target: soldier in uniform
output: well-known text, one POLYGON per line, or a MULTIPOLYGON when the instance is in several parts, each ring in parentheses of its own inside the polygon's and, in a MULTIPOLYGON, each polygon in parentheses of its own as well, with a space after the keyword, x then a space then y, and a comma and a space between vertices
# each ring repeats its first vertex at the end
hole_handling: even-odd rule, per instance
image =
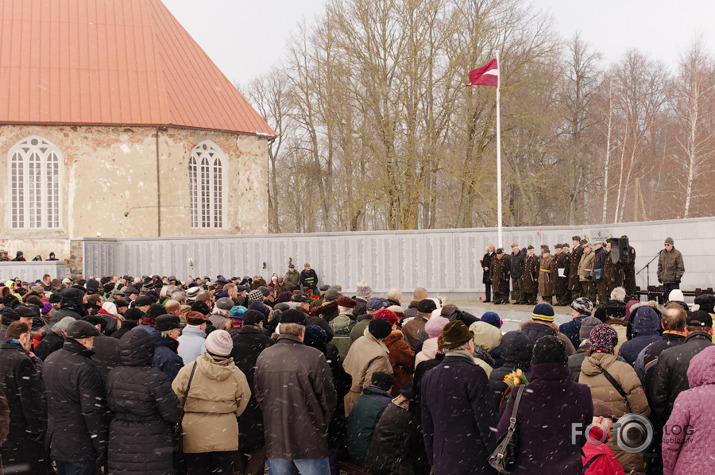
POLYGON ((538 292, 544 302, 550 304, 552 303, 553 285, 553 279, 552 272, 554 260, 547 245, 541 245, 541 254, 538 283, 538 292))
POLYGON ((584 252, 585 239, 582 243, 580 236, 575 235, 572 238, 573 249, 571 253, 569 267, 569 289, 570 295, 569 300, 572 301, 582 296, 580 293, 580 278, 578 270, 581 258, 584 252))
POLYGON ((522 284, 521 288, 522 292, 522 302, 528 305, 535 305, 537 298, 538 288, 539 258, 535 255, 533 246, 529 245, 524 260, 524 267, 522 277, 522 284))
MULTIPOLYGON (((629 245, 628 248, 628 263, 623 266, 624 278, 624 287, 628 296, 634 296, 636 291, 636 277, 635 266, 636 252, 634 248, 629 245)), ((622 239, 628 239, 626 235, 622 235, 622 239)))
POLYGON ((491 259, 490 280, 491 278, 494 294, 494 304, 509 304, 509 282, 510 260, 500 247, 496 252, 496 257, 491 259))
POLYGON ((569 305, 568 295, 569 273, 570 269, 569 264, 569 255, 567 250, 563 250, 565 245, 568 250, 568 245, 557 244, 555 247, 554 262, 554 266, 555 272, 551 273, 554 280, 553 293, 557 300, 556 305, 561 306, 569 305))
POLYGON ((613 240, 610 237, 607 241, 607 250, 604 265, 603 275, 605 284, 604 288, 605 294, 605 299, 603 303, 607 302, 613 289, 619 286, 623 286, 623 269, 621 264, 613 263, 613 258, 618 256, 618 249, 612 249, 613 240))
POLYGON ((491 261, 494 257, 494 245, 489 243, 487 250, 481 261, 481 266, 483 269, 483 282, 485 286, 485 303, 491 302, 491 292, 492 282, 490 278, 491 261))
POLYGON ((580 291, 580 295, 591 300, 591 302, 595 301, 596 295, 596 284, 594 281, 594 271, 593 273, 595 253, 592 250, 591 243, 586 242, 581 245, 583 246, 583 253, 578 266, 578 275, 581 287, 580 291))
POLYGON ((607 252, 605 248, 605 244, 603 241, 599 241, 594 244, 594 277, 597 288, 598 298, 598 305, 604 305, 607 303, 609 295, 606 294, 606 285, 604 277, 604 272, 605 260, 607 256, 607 252))
POLYGON ((525 304, 522 292, 522 279, 524 268, 524 264, 525 252, 520 250, 517 244, 512 244, 512 253, 510 256, 510 274, 512 285, 512 298, 515 304, 525 304))

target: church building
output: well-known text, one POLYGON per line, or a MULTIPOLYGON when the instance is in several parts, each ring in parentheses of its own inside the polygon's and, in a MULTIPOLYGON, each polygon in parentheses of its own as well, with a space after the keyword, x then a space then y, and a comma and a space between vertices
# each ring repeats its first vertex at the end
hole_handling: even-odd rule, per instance
POLYGON ((11 253, 22 250, 28 260, 39 253, 44 259, 53 250, 59 259, 69 259, 70 239, 100 236, 105 238, 221 235, 266 233, 268 228, 268 144, 276 134, 231 83, 159 0, 1 0, 0 5, 0 217, 0 248, 11 253))

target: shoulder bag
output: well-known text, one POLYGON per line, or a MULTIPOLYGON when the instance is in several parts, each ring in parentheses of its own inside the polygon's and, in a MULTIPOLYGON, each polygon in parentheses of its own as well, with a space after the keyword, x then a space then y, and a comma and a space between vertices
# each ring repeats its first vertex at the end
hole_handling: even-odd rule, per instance
POLYGON ((523 385, 518 388, 517 394, 510 419, 510 423, 508 429, 500 438, 497 443, 497 446, 488 459, 489 464, 500 473, 504 474, 508 474, 512 472, 516 465, 519 447, 518 446, 518 436, 516 431, 517 421, 517 414, 520 401, 525 386, 523 385))
POLYGON ((605 368, 601 368, 602 372, 604 376, 611 384, 624 399, 629 412, 631 411, 629 402, 627 398, 627 394, 619 383, 605 368))

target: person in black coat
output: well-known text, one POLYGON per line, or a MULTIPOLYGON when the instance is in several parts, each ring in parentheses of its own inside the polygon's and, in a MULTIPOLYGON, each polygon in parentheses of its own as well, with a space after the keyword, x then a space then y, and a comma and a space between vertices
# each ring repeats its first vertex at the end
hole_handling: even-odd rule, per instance
POLYGON ((92 360, 96 367, 102 377, 103 382, 106 382, 107 375, 111 369, 120 365, 119 344, 119 340, 110 337, 104 334, 106 323, 104 319, 95 315, 82 318, 96 327, 101 333, 94 339, 92 360))
POLYGON ((67 331, 67 340, 62 349, 55 352, 46 359, 43 368, 43 384, 47 403, 48 419, 47 442, 51 448, 51 458, 57 463, 59 471, 83 470, 92 472, 106 460, 108 424, 104 390, 101 376, 91 360, 93 340, 99 333, 89 322, 78 320, 70 325, 67 331))
POLYGON ((263 315, 255 310, 247 310, 242 316, 243 326, 237 335, 232 338, 234 347, 231 355, 236 365, 244 374, 251 391, 251 395, 247 407, 239 418, 239 448, 238 467, 240 473, 247 474, 260 475, 264 473, 266 459, 262 412, 256 401, 254 379, 256 362, 259 355, 264 349, 275 344, 271 338, 263 334, 263 315))
POLYGON ((146 317, 146 314, 138 308, 128 308, 124 315, 124 320, 121 325, 121 328, 112 333, 111 338, 121 339, 123 335, 130 331, 134 328, 139 325, 139 321, 146 317))
MULTIPOLYGON (((590 388, 586 385, 577 383, 571 380, 566 351, 560 339, 554 336, 546 336, 539 339, 533 349, 531 380, 523 392, 517 414, 519 442, 519 449, 516 466, 510 473, 515 474, 555 474, 574 475, 581 474, 583 470, 581 455, 581 448, 586 441, 585 429, 593 420, 593 406, 590 388), (573 430, 580 427, 580 432, 573 430)), ((497 428, 497 437, 501 437, 508 429, 518 387, 511 389, 509 400, 497 428)))
MULTIPOLYGON (((180 333, 181 326, 179 317, 171 314, 165 314, 156 318, 154 332, 148 332, 153 339, 155 344, 155 349, 153 359, 153 367, 165 373, 172 382, 183 366, 183 360, 178 354, 178 343, 177 339, 180 333)), ((143 331, 138 328, 132 331, 143 331)))
POLYGON ((492 282, 490 278, 491 261, 495 254, 495 249, 493 244, 489 244, 487 251, 480 262, 483 270, 483 277, 482 281, 485 285, 485 303, 491 302, 491 288, 492 282))
POLYGON ((504 396, 508 386, 504 381, 504 377, 517 369, 521 369, 524 373, 528 373, 532 356, 532 346, 529 337, 524 333, 520 331, 510 331, 503 336, 500 343, 501 352, 502 366, 493 369, 489 377, 489 385, 494 397, 495 408, 499 410, 504 396))
POLYGON ((109 440, 111 448, 108 457, 109 473, 173 474, 173 445, 172 428, 180 419, 182 412, 181 404, 172 389, 168 377, 162 372, 151 367, 155 348, 151 335, 143 331, 128 332, 119 342, 121 366, 113 368, 107 378, 107 403, 113 415, 109 430, 109 440))
POLYGON ((426 373, 421 384, 422 427, 426 452, 434 471, 435 475, 486 474, 495 472, 488 463, 488 457, 496 446, 493 428, 496 424, 496 415, 486 372, 474 362, 472 354, 474 350, 473 334, 460 320, 447 323, 438 340, 446 355, 441 364, 426 373))
POLYGON ((0 390, 5 393, 10 410, 10 429, 7 440, 0 448, 3 462, 7 468, 7 473, 19 473, 42 474, 47 473, 47 463, 44 445, 44 436, 46 429, 46 419, 43 400, 41 375, 28 354, 31 341, 30 329, 26 324, 18 321, 11 324, 6 333, 7 342, 0 344, 0 390))
POLYGON ((60 304, 60 308, 52 311, 51 326, 57 323, 65 317, 69 316, 78 320, 87 315, 87 313, 83 305, 84 292, 76 287, 71 287, 62 290, 60 294, 61 299, 60 304))

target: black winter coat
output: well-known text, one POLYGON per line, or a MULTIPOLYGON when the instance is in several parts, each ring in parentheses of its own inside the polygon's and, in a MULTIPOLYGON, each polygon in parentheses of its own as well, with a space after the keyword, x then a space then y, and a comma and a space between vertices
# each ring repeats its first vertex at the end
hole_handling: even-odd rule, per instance
POLYGON ((65 340, 63 336, 53 331, 49 331, 36 346, 33 353, 43 361, 52 353, 62 348, 65 340))
POLYGON ((687 376, 687 372, 691 359, 701 351, 712 344, 712 337, 706 332, 694 332, 689 335, 682 344, 663 351, 660 355, 658 361, 655 365, 649 387, 646 387, 646 392, 656 424, 662 426, 667 420, 672 412, 675 400, 681 392, 689 389, 689 382, 687 376))
POLYGON ((153 359, 153 367, 165 373, 168 377, 171 383, 183 366, 183 359, 177 354, 178 346, 178 341, 168 337, 162 338, 160 332, 156 331, 151 334, 155 344, 155 349, 153 359))
POLYGON ((483 257, 481 262, 481 266, 483 270, 483 276, 482 283, 486 284, 491 282, 490 276, 491 264, 492 259, 496 254, 493 252, 490 253, 488 251, 483 257))
POLYGON ((421 393, 422 427, 426 452, 436 475, 484 474, 495 473, 487 462, 488 457, 497 445, 493 430, 497 421, 486 374, 483 369, 467 359, 460 356, 451 356, 447 355, 440 365, 428 371, 422 380, 421 393))
POLYGON ((235 364, 244 374, 251 391, 251 395, 247 407, 239 418, 239 451, 249 451, 254 448, 265 446, 262 413, 255 397, 255 390, 254 379, 256 362, 260 353, 266 348, 273 345, 274 341, 263 333, 260 327, 253 325, 244 325, 237 335, 233 337, 233 350, 231 354, 235 364))
POLYGON ((387 406, 375 427, 365 460, 365 470, 374 475, 411 475, 415 473, 412 467, 412 459, 408 457, 410 440, 408 436, 412 429, 413 420, 412 415, 407 408, 396 405, 395 402, 405 399, 400 397, 387 406))
POLYGON ((120 341, 105 335, 98 335, 94 341, 92 359, 101 375, 103 382, 106 382, 107 376, 111 369, 120 365, 121 364, 119 351, 120 341))
POLYGON ((512 253, 510 255, 510 277, 513 279, 519 279, 523 276, 525 256, 523 252, 519 251, 516 255, 512 253))
POLYGON ((128 332, 130 331, 138 325, 138 322, 128 321, 126 320, 122 322, 121 328, 116 331, 112 333, 111 337, 113 338, 120 339, 128 332))
POLYGON ((51 459, 67 462, 94 461, 99 455, 106 452, 108 433, 108 412, 106 407, 104 386, 100 375, 91 359, 92 352, 73 340, 68 340, 59 351, 52 353, 45 361, 43 368, 43 385, 47 402, 48 420, 47 442, 51 445, 51 459))
POLYGON ((173 474, 173 447, 172 428, 178 421, 182 413, 181 404, 172 389, 168 377, 162 372, 151 367, 155 347, 151 336, 146 332, 135 331, 127 333, 120 341, 120 356, 122 365, 110 370, 107 380, 107 400, 112 416, 109 432, 110 450, 108 455, 109 473, 115 474, 130 473, 157 474, 173 474))
POLYGON ((47 473, 47 464, 43 438, 46 428, 45 404, 43 396, 41 375, 23 348, 17 344, 3 343, 0 347, 0 390, 6 395, 10 413, 9 435, 6 442, 2 444, 0 451, 4 465, 8 468, 15 466, 27 466, 26 473, 37 474, 47 473))
MULTIPOLYGON (((570 372, 566 363, 542 363, 532 367, 532 377, 523 394, 517 412, 519 443, 519 452, 516 466, 511 474, 549 474, 580 475, 582 471, 581 447, 587 441, 583 429, 592 422, 593 412, 592 398, 589 386, 575 382, 570 379, 570 372), (580 424, 582 431, 572 441, 575 424, 580 424)), ((512 389, 508 404, 497 427, 497 438, 507 431, 515 399, 516 390, 512 389)))
POLYGON ((489 385, 493 394, 495 405, 494 407, 498 409, 503 396, 509 386, 504 381, 505 376, 518 369, 528 373, 532 356, 532 346, 531 341, 525 333, 520 331, 510 331, 503 336, 499 347, 501 354, 502 366, 494 368, 489 377, 489 385))

